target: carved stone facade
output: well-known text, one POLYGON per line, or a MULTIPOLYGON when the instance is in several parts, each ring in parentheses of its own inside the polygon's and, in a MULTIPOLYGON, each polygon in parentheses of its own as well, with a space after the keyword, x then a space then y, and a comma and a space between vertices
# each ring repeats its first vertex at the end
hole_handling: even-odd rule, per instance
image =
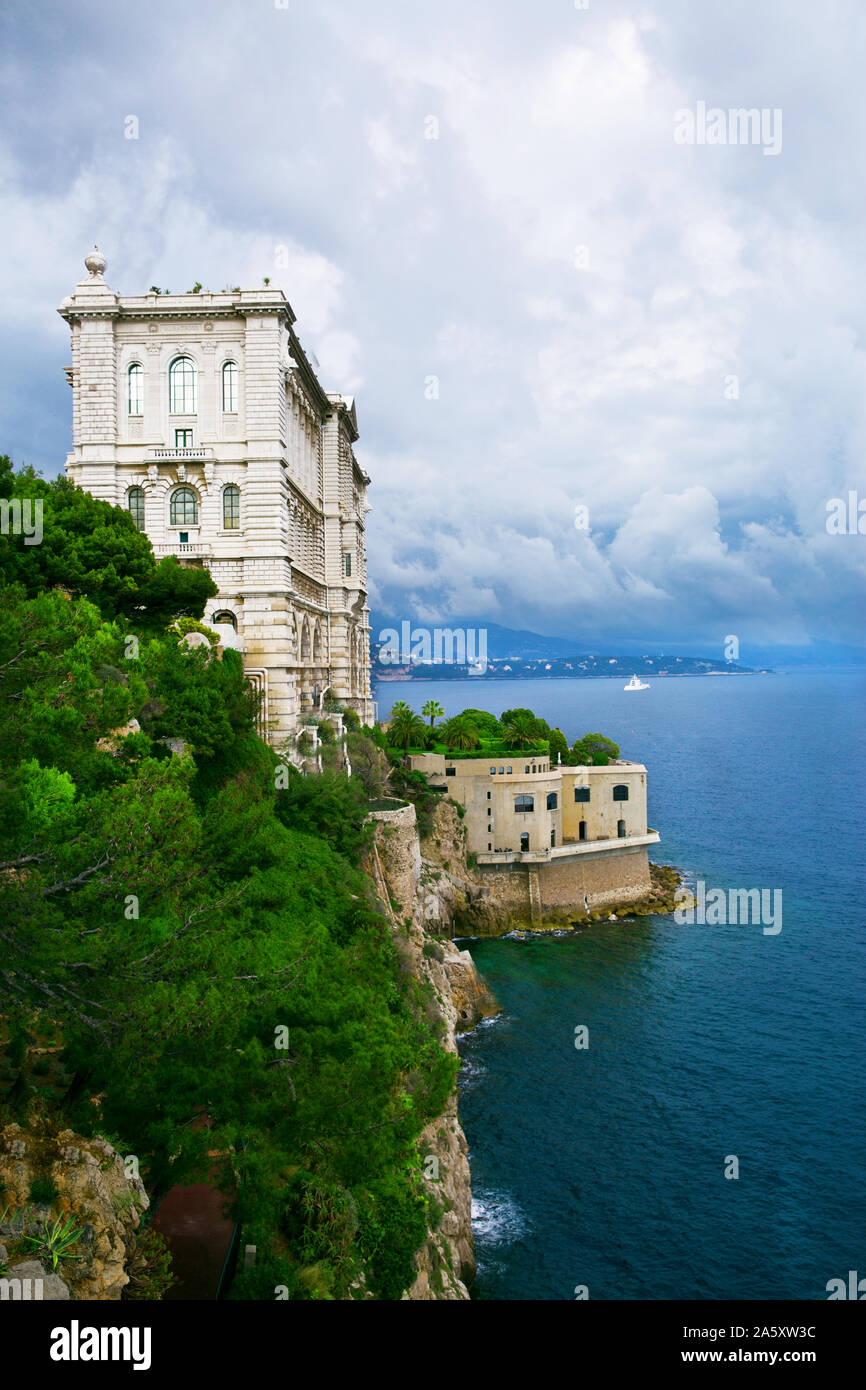
POLYGON ((282 292, 274 289, 124 296, 113 293, 104 277, 105 259, 96 252, 85 261, 89 274, 59 306, 72 334, 73 446, 66 465, 69 478, 95 496, 128 508, 151 540, 157 559, 175 554, 183 564, 207 567, 220 591, 205 610, 204 621, 218 630, 225 645, 241 651, 247 673, 264 694, 263 732, 277 744, 294 735, 301 718, 317 709, 328 691, 368 723, 376 716, 371 698, 365 538, 368 478, 353 455, 358 433, 353 399, 324 391, 294 331, 295 315, 282 292))

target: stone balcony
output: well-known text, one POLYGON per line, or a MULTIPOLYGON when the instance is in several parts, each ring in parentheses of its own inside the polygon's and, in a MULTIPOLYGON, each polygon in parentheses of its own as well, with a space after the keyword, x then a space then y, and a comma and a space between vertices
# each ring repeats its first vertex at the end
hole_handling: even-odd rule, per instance
POLYGON ((209 447, 156 447, 152 446, 147 449, 146 456, 149 461, 206 461, 214 458, 214 450, 209 447))
POLYGON ((661 837, 657 831, 647 830, 646 834, 632 834, 622 837, 582 841, 567 841, 556 847, 526 851, 505 850, 477 853, 477 864, 482 865, 515 864, 541 864, 572 857, 615 852, 637 847, 647 847, 660 842, 661 837))
POLYGON ((161 557, 172 555, 180 557, 210 557, 214 554, 212 544, 205 542, 176 542, 169 544, 155 545, 153 549, 156 556, 161 557))

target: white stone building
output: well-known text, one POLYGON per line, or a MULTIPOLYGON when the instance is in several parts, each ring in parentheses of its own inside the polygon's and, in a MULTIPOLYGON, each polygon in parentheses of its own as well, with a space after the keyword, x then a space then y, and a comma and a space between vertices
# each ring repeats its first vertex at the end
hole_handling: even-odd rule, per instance
POLYGON ((123 296, 113 293, 104 277, 106 259, 96 251, 84 261, 89 274, 58 307, 72 334, 73 446, 66 465, 69 478, 95 496, 128 508, 153 545, 157 560, 168 555, 209 570, 220 591, 205 610, 204 621, 242 654, 246 672, 264 694, 263 730, 274 743, 283 743, 330 693, 370 724, 376 716, 371 699, 365 537, 368 479, 352 452, 358 433, 353 399, 324 391, 294 331, 295 315, 282 292, 274 289, 123 296))

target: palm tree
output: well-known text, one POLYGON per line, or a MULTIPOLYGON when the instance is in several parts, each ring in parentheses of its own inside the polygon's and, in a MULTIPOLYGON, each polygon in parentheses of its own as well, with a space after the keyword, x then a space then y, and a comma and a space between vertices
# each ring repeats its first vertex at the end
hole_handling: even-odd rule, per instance
POLYGON ((443 707, 437 700, 429 699, 422 708, 422 714, 430 719, 430 727, 432 731, 436 719, 443 717, 445 712, 443 707))
POLYGON ((407 711, 411 713, 412 712, 411 707, 406 701, 400 700, 393 705, 390 715, 390 720, 392 721, 399 715, 407 711))
POLYGON ((462 715, 453 717, 442 727, 441 732, 447 747, 453 750, 467 751, 478 748, 480 741, 476 726, 462 715))
POLYGON ((534 718, 525 711, 510 711, 507 718, 504 722, 504 729, 503 742, 509 747, 516 749, 522 749, 534 746, 538 740, 539 734, 537 724, 534 718))
POLYGON ((404 758, 408 756, 408 750, 411 744, 423 746, 427 730, 424 721, 407 706, 403 709, 398 710, 395 717, 393 710, 389 728, 389 738, 393 746, 403 746, 404 758))

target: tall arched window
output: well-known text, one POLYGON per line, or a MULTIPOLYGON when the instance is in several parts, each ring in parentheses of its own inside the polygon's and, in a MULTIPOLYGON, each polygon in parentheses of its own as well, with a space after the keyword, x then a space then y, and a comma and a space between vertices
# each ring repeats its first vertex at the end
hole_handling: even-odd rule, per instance
POLYGON ((171 414, 187 415, 196 413, 196 367, 191 357, 181 356, 172 361, 169 370, 169 410, 171 414))
POLYGON ((236 413, 238 408, 238 371, 237 364, 232 361, 226 361, 222 368, 222 408, 224 413, 236 413))
POLYGON ((134 363, 129 366, 127 375, 128 381, 128 413, 131 417, 143 414, 143 368, 139 363, 134 363))
POLYGON ((223 489, 223 529, 228 530, 239 529, 240 507, 240 491, 236 485, 230 484, 223 489))
POLYGON ((188 487, 179 487, 172 495, 170 503, 170 524, 179 526, 192 525, 198 524, 198 500, 194 491, 188 487))
POLYGON ((127 501, 128 509, 138 530, 145 531, 145 496, 142 487, 134 486, 127 492, 127 501))
POLYGON ((553 810, 557 809, 558 803, 558 797, 556 792, 547 794, 547 810, 553 810))

